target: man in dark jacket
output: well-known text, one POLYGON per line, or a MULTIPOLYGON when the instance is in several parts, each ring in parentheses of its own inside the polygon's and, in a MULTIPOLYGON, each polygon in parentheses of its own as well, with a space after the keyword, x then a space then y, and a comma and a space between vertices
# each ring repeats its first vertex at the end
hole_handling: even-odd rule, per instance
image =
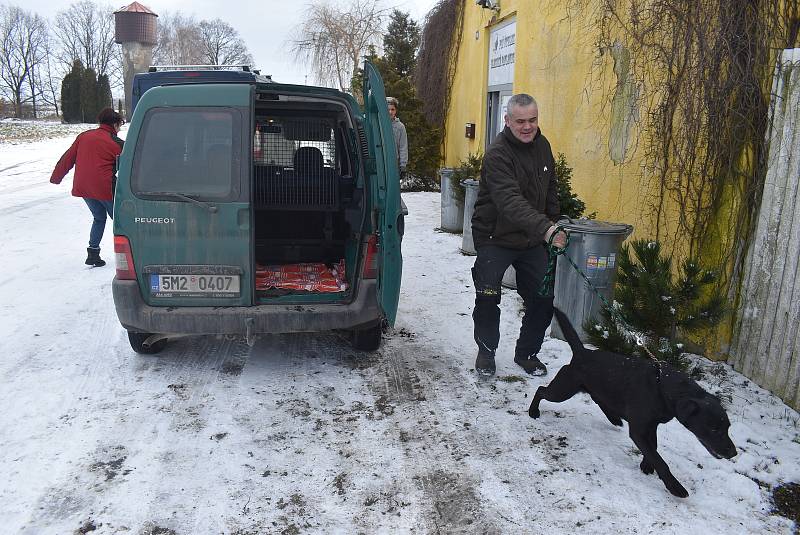
POLYGON ((493 375, 496 369, 495 354, 499 341, 501 282, 508 265, 513 265, 516 271, 517 290, 524 302, 524 312, 519 337, 516 344, 514 361, 531 375, 543 375, 548 372, 537 356, 543 341, 545 331, 552 318, 553 296, 550 288, 546 296, 539 295, 548 262, 546 243, 552 236, 554 246, 565 247, 566 234, 557 231, 554 222, 559 219, 558 191, 554 159, 550 145, 538 128, 538 104, 529 94, 516 94, 509 100, 505 117, 505 127, 486 151, 483 161, 479 191, 472 219, 472 231, 477 257, 472 273, 476 291, 475 307, 473 312, 475 340, 479 349, 475 367, 480 375, 493 375))

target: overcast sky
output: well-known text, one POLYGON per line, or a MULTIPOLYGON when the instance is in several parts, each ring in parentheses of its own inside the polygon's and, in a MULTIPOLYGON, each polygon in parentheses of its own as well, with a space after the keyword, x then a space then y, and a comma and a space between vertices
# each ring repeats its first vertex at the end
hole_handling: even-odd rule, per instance
MULTIPOLYGON (((186 14, 194 14, 198 20, 219 18, 231 24, 242 36, 254 58, 256 67, 261 69, 262 74, 271 74, 275 81, 286 83, 315 83, 313 76, 304 65, 296 64, 289 49, 288 41, 291 30, 300 23, 308 2, 301 0, 196 0, 189 2, 182 0, 138 0, 157 14, 180 11, 186 14)), ((15 5, 49 18, 59 11, 68 7, 72 2, 64 0, 0 0, 0 4, 15 5)), ((381 0, 384 6, 397 8, 409 14, 420 23, 427 12, 435 5, 437 0, 381 0)), ((130 4, 133 0, 120 0, 109 3, 116 9, 130 4)), ((94 0, 98 4, 105 4, 104 0, 94 0)), ((347 0, 339 0, 341 4, 347 0)))

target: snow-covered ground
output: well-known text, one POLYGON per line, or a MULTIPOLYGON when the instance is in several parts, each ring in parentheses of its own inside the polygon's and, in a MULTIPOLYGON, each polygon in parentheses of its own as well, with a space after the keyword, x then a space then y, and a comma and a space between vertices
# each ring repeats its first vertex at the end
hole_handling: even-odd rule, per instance
POLYGON ((90 128, 95 127, 95 125, 80 124, 61 124, 57 122, 42 120, 23 120, 10 118, 0 120, 0 143, 6 143, 12 145, 25 144, 34 141, 50 139, 54 137, 63 136, 76 135, 90 128))
MULTIPOLYGON (((715 460, 676 420, 659 428, 659 450, 691 495, 686 500, 672 497, 657 477, 640 473, 639 457, 625 429, 613 427, 585 394, 561 404, 542 402, 542 418, 532 421, 526 413, 533 392, 571 358, 565 342, 547 339, 543 353, 551 374, 530 379, 511 361, 521 302, 513 291, 504 294, 497 377, 479 380, 473 369, 471 258, 459 254, 460 236, 439 232, 439 194, 403 194, 409 210, 404 241, 404 276, 397 324, 375 355, 357 353, 337 334, 266 336, 249 348, 243 341, 205 336, 175 340, 157 357, 134 354, 116 318, 111 295, 113 264, 91 270, 83 264, 90 218, 84 203, 70 196, 71 179, 57 186, 47 183, 52 168, 73 137, 18 144, 0 143, 0 479, 0 534, 126 533, 140 534, 371 533, 792 533, 792 523, 770 513, 769 486, 800 479, 800 417, 776 398, 724 365, 708 363, 703 387, 725 398, 739 455, 731 460, 715 460)), ((102 243, 104 258, 113 259, 110 226, 102 243)))

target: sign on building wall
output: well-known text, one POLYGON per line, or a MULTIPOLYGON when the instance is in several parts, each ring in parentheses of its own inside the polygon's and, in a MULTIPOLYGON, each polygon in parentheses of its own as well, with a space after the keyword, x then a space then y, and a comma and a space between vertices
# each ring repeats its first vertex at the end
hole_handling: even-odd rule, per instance
POLYGON ((489 63, 488 86, 493 86, 513 83, 515 58, 515 49, 516 21, 509 24, 491 31, 491 36, 489 46, 489 63))

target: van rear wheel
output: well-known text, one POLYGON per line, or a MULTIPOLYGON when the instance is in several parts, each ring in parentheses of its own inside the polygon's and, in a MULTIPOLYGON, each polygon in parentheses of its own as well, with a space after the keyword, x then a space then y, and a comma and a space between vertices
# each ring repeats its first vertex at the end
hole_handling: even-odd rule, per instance
POLYGON ((351 336, 351 342, 353 347, 358 350, 367 351, 375 351, 380 347, 382 336, 381 324, 377 323, 376 325, 362 329, 353 329, 351 336))
POLYGON ((159 340, 149 346, 145 346, 144 343, 153 333, 145 333, 128 331, 129 342, 132 348, 136 353, 143 354, 154 354, 158 353, 164 349, 167 343, 166 339, 159 340))

